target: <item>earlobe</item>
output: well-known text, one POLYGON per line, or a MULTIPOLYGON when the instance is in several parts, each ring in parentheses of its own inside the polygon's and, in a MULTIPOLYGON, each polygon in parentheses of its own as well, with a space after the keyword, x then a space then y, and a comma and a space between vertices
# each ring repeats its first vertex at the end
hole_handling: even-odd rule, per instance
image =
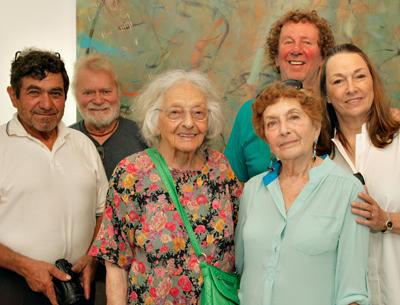
POLYGON ((318 124, 314 127, 316 127, 316 136, 314 140, 316 143, 318 140, 319 136, 321 132, 321 124, 318 124))
POLYGON ((155 129, 155 134, 156 136, 160 136, 161 132, 160 133, 159 122, 157 126, 155 129))
POLYGON ((12 104, 16 109, 17 107, 17 102, 18 100, 16 96, 15 92, 11 86, 8 86, 7 89, 8 94, 11 100, 12 104))
POLYGON ((275 57, 275 61, 274 62, 276 70, 279 72, 281 70, 279 68, 278 57, 275 57))

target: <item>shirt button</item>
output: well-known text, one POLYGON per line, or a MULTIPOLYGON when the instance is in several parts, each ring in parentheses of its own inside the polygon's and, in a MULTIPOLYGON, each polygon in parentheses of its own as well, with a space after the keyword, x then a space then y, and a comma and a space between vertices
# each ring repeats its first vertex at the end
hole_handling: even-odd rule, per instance
POLYGON ((271 268, 268 273, 267 276, 268 281, 273 282, 274 278, 274 274, 275 275, 273 270, 271 269, 273 268, 271 268))

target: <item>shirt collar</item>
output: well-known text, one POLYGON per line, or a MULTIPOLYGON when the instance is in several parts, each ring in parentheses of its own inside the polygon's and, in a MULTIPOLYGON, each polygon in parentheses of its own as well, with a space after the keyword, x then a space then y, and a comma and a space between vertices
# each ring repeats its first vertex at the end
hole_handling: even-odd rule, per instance
POLYGON ((337 135, 337 131, 335 127, 334 133, 334 137, 331 139, 334 144, 336 149, 336 153, 339 153, 347 164, 353 173, 353 174, 357 174, 358 172, 358 156, 363 153, 364 149, 364 145, 370 141, 366 123, 362 123, 361 129, 360 133, 356 134, 356 154, 355 163, 357 164, 353 164, 344 147, 340 141, 337 135))
MULTIPOLYGON (((8 135, 11 136, 27 137, 32 138, 32 137, 26 130, 21 123, 18 118, 17 113, 15 113, 12 119, 7 123, 6 130, 8 135)), ((60 121, 57 127, 58 129, 57 139, 63 138, 65 138, 70 132, 70 131, 62 121, 60 121)))
MULTIPOLYGON (((363 123, 361 127, 361 132, 359 134, 365 135, 363 134, 368 134, 367 125, 366 123, 363 123)), ((338 142, 337 134, 337 130, 335 127, 334 132, 334 137, 332 139, 334 142, 335 138, 338 142)))
POLYGON ((278 178, 281 166, 281 161, 277 160, 278 161, 275 161, 269 169, 265 176, 263 178, 263 184, 266 186, 278 178))
MULTIPOLYGON (((266 186, 278 178, 280 172, 281 166, 281 161, 277 160, 278 161, 275 161, 269 169, 266 174, 263 178, 263 184, 266 186)), ((319 157, 325 160, 328 155, 326 154, 319 157)))

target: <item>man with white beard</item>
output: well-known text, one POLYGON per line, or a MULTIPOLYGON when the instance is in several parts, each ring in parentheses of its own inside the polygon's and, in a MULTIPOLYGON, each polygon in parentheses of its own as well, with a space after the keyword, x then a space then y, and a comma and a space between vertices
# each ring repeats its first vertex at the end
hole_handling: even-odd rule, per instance
POLYGON ((83 120, 69 127, 79 130, 88 136, 94 143, 102 159, 108 179, 110 178, 115 167, 123 158, 146 148, 146 146, 142 140, 137 126, 133 121, 120 117, 120 86, 114 68, 108 59, 104 56, 100 54, 95 53, 80 58, 75 65, 73 86, 78 108, 83 120))
MULTIPOLYGON (((114 69, 110 61, 105 56, 95 53, 83 57, 78 60, 75 65, 73 86, 78 108, 83 119, 70 127, 80 131, 90 138, 95 145, 103 163, 108 180, 119 161, 130 155, 145 149, 146 147, 140 136, 138 127, 133 121, 120 117, 120 86, 114 69)), ((105 269, 103 265, 99 265, 96 276, 95 295, 95 305, 101 305, 106 304, 105 287, 105 269)))

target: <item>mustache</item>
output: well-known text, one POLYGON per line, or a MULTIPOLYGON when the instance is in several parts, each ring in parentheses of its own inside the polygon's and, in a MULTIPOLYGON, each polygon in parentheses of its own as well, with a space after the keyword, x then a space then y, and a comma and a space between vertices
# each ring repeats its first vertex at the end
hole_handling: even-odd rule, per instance
POLYGON ((111 107, 110 103, 106 102, 100 105, 98 105, 94 103, 90 102, 87 106, 87 109, 90 110, 98 110, 111 109, 111 107))
POLYGON ((33 114, 42 115, 54 115, 58 114, 58 111, 55 109, 46 110, 44 109, 37 109, 33 111, 33 114))

